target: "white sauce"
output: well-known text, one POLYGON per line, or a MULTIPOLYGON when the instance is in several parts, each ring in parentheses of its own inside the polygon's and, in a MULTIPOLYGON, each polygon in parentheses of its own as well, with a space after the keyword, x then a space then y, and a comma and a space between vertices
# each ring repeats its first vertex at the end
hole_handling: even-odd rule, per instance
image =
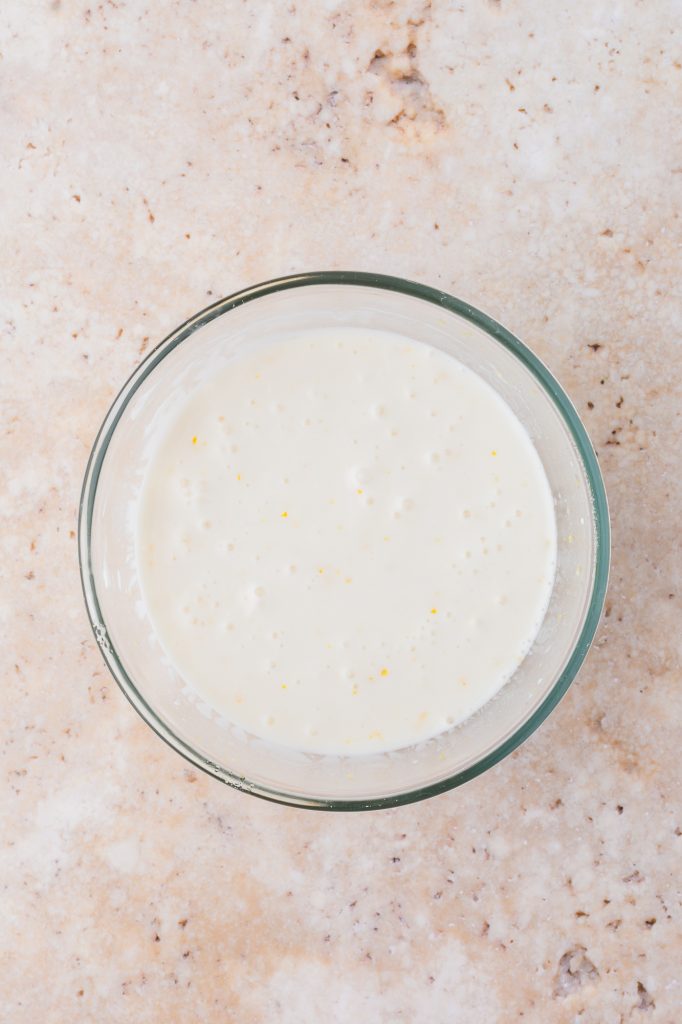
POLYGON ((552 496, 540 459, 519 420, 490 386, 456 360, 427 345, 385 332, 347 328, 304 333, 241 356, 191 396, 154 453, 142 494, 137 553, 145 597, 158 636, 185 681, 217 711, 250 732, 299 750, 347 754, 392 749, 418 742, 460 722, 492 698, 515 671, 534 640, 546 610, 555 572, 556 532, 552 496))

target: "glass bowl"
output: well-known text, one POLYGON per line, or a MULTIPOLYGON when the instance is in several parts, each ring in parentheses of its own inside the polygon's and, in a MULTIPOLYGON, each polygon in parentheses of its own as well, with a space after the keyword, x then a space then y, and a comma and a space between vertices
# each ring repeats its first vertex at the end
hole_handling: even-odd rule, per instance
POLYGON ((585 657, 600 619, 607 583, 610 540, 607 504, 602 478, 590 440, 566 394, 539 359, 504 328, 484 314, 446 293, 398 278, 351 272, 301 274, 265 283, 218 301, 171 333, 136 369, 111 407, 95 441, 85 475, 80 507, 79 554, 85 599, 93 630, 107 665, 129 701, 156 733, 192 764, 236 788, 273 801, 314 809, 355 810, 394 806, 437 794, 468 781, 505 757, 538 727, 566 692, 585 657), (392 331, 440 348, 473 369, 498 391, 527 429, 541 458, 554 496, 558 533, 557 572, 549 607, 536 641, 511 680, 479 712, 451 730, 417 746, 386 753, 346 757, 306 754, 278 747, 236 728, 192 696, 161 648, 145 608, 135 558, 136 505, 156 439, 184 401, 188 390, 202 383, 245 346, 254 346, 268 334, 324 326, 361 326, 392 331))

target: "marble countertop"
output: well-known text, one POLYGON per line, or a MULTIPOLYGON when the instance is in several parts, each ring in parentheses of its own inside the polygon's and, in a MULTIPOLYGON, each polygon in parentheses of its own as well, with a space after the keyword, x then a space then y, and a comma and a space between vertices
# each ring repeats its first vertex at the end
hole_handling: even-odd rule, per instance
POLYGON ((0 1022, 27 1022, 328 1022, 675 1024, 682 1018, 681 568, 679 559, 682 330, 679 295, 682 192, 682 8, 679 2, 339 0, 279 2, 7 0, 0 13, 2 182, 0 325, 0 632, 2 819, 0 826, 0 1022), (615 538, 605 621, 579 679, 545 725, 515 755, 467 786, 423 804, 365 815, 315 814, 264 804, 192 771, 139 720, 107 674, 85 617, 77 566, 76 521, 81 479, 93 437, 116 391, 148 349, 197 308, 250 283, 299 269, 382 270, 437 285, 487 310, 530 344, 569 390, 593 437, 609 491, 615 538))

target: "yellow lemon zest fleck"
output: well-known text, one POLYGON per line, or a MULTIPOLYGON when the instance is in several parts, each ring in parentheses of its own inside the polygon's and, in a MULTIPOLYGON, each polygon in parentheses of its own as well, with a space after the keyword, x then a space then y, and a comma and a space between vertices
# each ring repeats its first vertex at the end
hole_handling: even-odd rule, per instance
POLYGON ((287 518, 288 516, 288 512, 285 511, 281 513, 281 517, 283 518, 287 518))
POLYGON ((196 435, 192 437, 192 444, 195 445, 197 444, 197 437, 196 435))
POLYGON ((438 610, 437 608, 432 608, 431 610, 431 614, 433 615, 437 614, 438 610))
POLYGON ((383 678, 389 675, 389 669, 385 667, 381 669, 380 674, 383 678))
POLYGON ((236 473, 236 478, 239 482, 241 479, 241 474, 239 473, 237 475, 236 473))
POLYGON ((356 684, 354 684, 352 688, 351 692, 353 696, 357 696, 359 692, 358 688, 356 684))
POLYGON ((496 456, 497 455, 497 451, 496 450, 492 450, 491 453, 492 456, 496 456))
POLYGON ((383 735, 381 731, 375 730, 370 733, 368 737, 371 740, 375 740, 373 739, 379 740, 383 739, 383 735))
POLYGON ((359 495, 363 494, 363 489, 357 489, 357 492, 355 492, 359 495))
POLYGON ((287 688, 287 684, 282 683, 281 685, 281 689, 284 690, 288 689, 287 688))
POLYGON ((324 573, 324 568, 320 567, 318 570, 319 575, 324 573))

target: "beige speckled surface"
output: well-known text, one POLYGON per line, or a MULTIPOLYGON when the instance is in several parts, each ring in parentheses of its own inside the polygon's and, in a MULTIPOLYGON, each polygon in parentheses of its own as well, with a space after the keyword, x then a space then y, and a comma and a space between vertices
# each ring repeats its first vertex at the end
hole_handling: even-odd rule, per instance
POLYGON ((0 676, 2 680, 0 874, 0 1022, 331 1022, 675 1024, 682 1019, 680 559, 679 555, 682 334, 680 303, 682 176, 682 4, 673 0, 443 2, 115 2, 7 0, 0 11, 2 180, 0 437, 0 676), (613 508, 614 554, 607 618, 579 680, 553 716, 521 750, 481 779, 425 804, 369 815, 316 815, 262 804, 191 771, 139 721, 105 671, 84 614, 78 579, 75 532, 79 487, 90 445, 111 398, 146 349, 199 307, 248 283, 294 270, 333 267, 388 271, 442 286, 497 316, 536 349, 573 395, 597 446, 613 508))

